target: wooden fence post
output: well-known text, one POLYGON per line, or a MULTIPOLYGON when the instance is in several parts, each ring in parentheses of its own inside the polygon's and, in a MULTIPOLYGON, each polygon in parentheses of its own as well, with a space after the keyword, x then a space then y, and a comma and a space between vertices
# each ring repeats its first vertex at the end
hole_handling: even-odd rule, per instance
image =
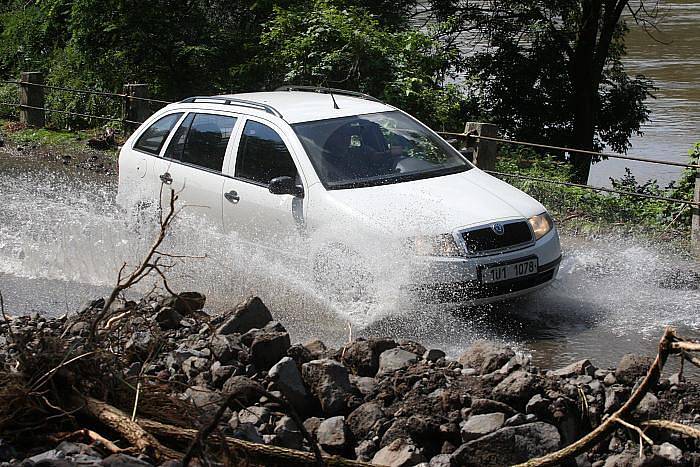
MULTIPOLYGON (((473 161, 476 166, 483 170, 496 170, 497 142, 484 139, 477 139, 474 145, 474 156, 473 161)), ((477 136, 498 137, 498 127, 493 124, 474 122, 466 122, 465 133, 477 136)))
POLYGON ((44 98, 44 88, 39 86, 33 86, 28 83, 43 85, 43 73, 39 72, 22 72, 20 78, 19 94, 20 100, 20 122, 32 127, 42 127, 45 125, 44 98))
POLYGON ((143 98, 148 98, 148 84, 126 84, 123 91, 126 97, 124 98, 122 110, 123 119, 125 126, 125 130, 134 131, 140 124, 132 122, 143 122, 151 115, 149 102, 141 99, 132 99, 132 97, 143 98))
MULTIPOLYGON (((700 257, 700 205, 696 204, 692 209, 691 230, 691 248, 696 256, 700 257)), ((694 203, 700 203, 700 170, 696 169, 694 196, 694 203)))

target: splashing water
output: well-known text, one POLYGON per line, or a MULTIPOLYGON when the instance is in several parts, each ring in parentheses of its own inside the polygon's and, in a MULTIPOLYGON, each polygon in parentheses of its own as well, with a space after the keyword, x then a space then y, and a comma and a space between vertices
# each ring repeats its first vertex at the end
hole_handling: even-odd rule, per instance
MULTIPOLYGON (((261 297, 298 342, 317 337, 332 345, 342 345, 351 329, 354 335, 381 335, 413 339, 456 355, 477 338, 499 339, 530 353, 543 365, 562 364, 578 358, 591 358, 599 365, 615 364, 624 352, 652 352, 665 324, 678 325, 684 335, 700 335, 700 293, 697 282, 698 263, 659 244, 643 244, 632 239, 600 237, 591 240, 563 238, 565 252, 559 275, 553 285, 531 296, 503 304, 472 308, 451 304, 426 303, 406 297, 399 286, 418 273, 396 259, 400 256, 370 243, 373 278, 371 300, 352 302, 336 300, 326 287, 317 284, 315 271, 302 261, 283 261, 279 256, 243 243, 236 235, 219 233, 186 213, 186 208, 166 238, 162 251, 207 258, 180 259, 168 273, 168 281, 175 290, 195 290, 206 293, 210 310, 226 309, 252 293, 261 297)), ((123 262, 136 265, 155 236, 156 224, 139 222, 115 204, 115 181, 100 175, 79 175, 62 167, 37 169, 30 161, 8 158, 0 160, 0 286, 9 310, 18 313, 37 311, 55 313, 77 309, 83 301, 105 294, 112 285, 123 262)), ((341 268, 352 271, 357 266, 347 257, 341 268)), ((349 274, 340 287, 350 288, 356 285, 349 274)), ((156 278, 139 285, 142 292, 150 289, 156 278)), ((299 248, 313 248, 314 239, 306 239, 299 248)))

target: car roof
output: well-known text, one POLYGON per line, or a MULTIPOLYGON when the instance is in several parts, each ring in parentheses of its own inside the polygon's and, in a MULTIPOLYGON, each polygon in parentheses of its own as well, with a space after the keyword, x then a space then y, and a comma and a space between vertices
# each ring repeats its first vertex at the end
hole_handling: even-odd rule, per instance
MULTIPOLYGON (((275 91, 271 92, 258 92, 220 95, 211 97, 237 99, 268 105, 279 113, 286 122, 291 124, 319 120, 364 114, 396 110, 395 108, 384 103, 363 98, 338 94, 332 95, 339 108, 335 110, 331 95, 327 93, 300 91, 275 91)), ((220 108, 227 105, 210 101, 202 104, 208 108, 212 106, 220 108)), ((266 111, 246 108, 246 113, 261 115, 266 111)), ((235 102, 231 102, 231 106, 236 107, 235 102)), ((205 101, 206 97, 200 97, 205 101)))

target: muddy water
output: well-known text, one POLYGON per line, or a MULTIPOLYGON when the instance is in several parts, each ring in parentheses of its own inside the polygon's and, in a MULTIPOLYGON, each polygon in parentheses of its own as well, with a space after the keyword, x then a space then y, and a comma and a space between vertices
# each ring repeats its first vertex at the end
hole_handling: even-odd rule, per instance
MULTIPOLYGON (((628 153, 654 159, 684 162, 687 158, 687 153, 694 143, 700 142, 700 0, 660 1, 661 16, 658 25, 659 31, 649 34, 642 28, 630 21, 631 30, 627 40, 628 55, 624 62, 630 75, 642 74, 652 79, 657 87, 655 98, 648 101, 652 120, 643 126, 643 136, 634 137, 628 153)), ((593 166, 590 181, 595 184, 607 183, 610 176, 618 177, 624 173, 624 168, 629 166, 639 179, 658 179, 662 185, 677 178, 682 169, 654 164, 637 164, 619 160, 608 160, 593 166)))
MULTIPOLYGON (((654 352, 655 343, 665 324, 676 324, 686 336, 700 336, 700 291, 696 282, 688 281, 688 271, 700 269, 697 263, 660 245, 615 238, 580 239, 563 237, 565 252, 560 274, 554 285, 532 297, 494 307, 468 308, 457 305, 414 302, 394 290, 381 290, 376 301, 349 306, 331 302, 304 272, 291 268, 240 245, 235 236, 222 236, 184 219, 167 239, 167 250, 182 254, 207 255, 206 259, 186 260, 168 273, 173 287, 180 290, 198 290, 208 295, 208 306, 215 311, 232 305, 251 293, 259 294, 291 332, 294 341, 319 337, 335 346, 347 340, 350 331, 355 335, 384 335, 414 339, 445 349, 455 356, 476 338, 500 339, 530 353, 542 366, 559 365, 580 357, 590 357, 599 365, 613 365, 625 352, 654 352)), ((86 174, 77 175, 59 164, 45 164, 0 154, 0 287, 8 310, 14 314, 36 312, 55 314, 78 309, 87 299, 106 294, 123 260, 134 265, 149 244, 154 229, 135 222, 114 205, 115 184, 113 178, 86 174)), ((149 289, 153 284, 145 281, 141 290, 149 289)))

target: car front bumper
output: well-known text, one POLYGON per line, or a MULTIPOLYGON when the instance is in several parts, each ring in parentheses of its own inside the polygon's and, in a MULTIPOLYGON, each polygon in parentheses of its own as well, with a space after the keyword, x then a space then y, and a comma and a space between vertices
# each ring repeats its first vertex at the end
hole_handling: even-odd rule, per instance
POLYGON ((421 271, 415 275, 410 289, 420 297, 430 300, 449 302, 457 302, 477 305, 504 300, 529 293, 544 287, 553 281, 556 277, 561 259, 561 248, 557 230, 555 228, 534 244, 525 248, 489 255, 470 257, 430 257, 416 258, 413 271, 421 271), (538 261, 538 271, 534 274, 506 281, 494 283, 482 283, 480 273, 482 267, 516 262, 536 257, 538 261))

